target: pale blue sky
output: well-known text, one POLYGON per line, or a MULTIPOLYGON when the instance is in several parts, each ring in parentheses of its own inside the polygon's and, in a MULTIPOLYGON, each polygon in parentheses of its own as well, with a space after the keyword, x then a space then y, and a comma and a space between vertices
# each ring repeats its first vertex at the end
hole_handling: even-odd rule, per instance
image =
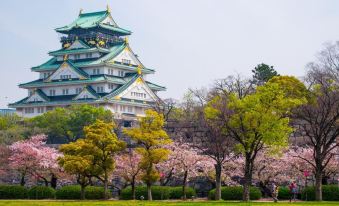
POLYGON ((10 0, 0 2, 0 55, 1 59, 0 74, 0 108, 4 108, 10 102, 16 101, 26 96, 27 92, 23 89, 18 89, 17 84, 37 79, 37 74, 30 71, 30 67, 41 64, 49 58, 46 52, 60 48, 58 36, 54 28, 67 24, 77 17, 80 7, 86 12, 90 11, 105 10, 108 3, 111 8, 113 17, 119 26, 133 31, 130 41, 131 46, 146 66, 156 70, 156 74, 149 79, 153 81, 167 87, 167 91, 162 93, 161 97, 169 97, 180 98, 187 89, 210 85, 213 80, 237 73, 249 76, 252 68, 262 62, 275 66, 279 73, 300 76, 304 73, 306 63, 313 60, 317 51, 321 49, 323 42, 339 40, 339 1, 321 0, 250 0, 246 1, 238 0, 229 1, 223 0, 173 0, 169 1, 153 0, 122 0, 118 1, 96 0, 32 0, 28 1, 10 0))

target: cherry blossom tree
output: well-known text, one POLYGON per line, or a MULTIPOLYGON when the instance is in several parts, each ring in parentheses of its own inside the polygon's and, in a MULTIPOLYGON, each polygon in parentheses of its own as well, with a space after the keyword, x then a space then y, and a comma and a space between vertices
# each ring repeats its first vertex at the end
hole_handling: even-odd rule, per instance
POLYGON ((8 158, 10 162, 9 165, 14 170, 18 171, 21 177, 20 184, 25 186, 25 176, 29 175, 38 179, 42 179, 47 187, 49 182, 50 182, 53 187, 56 186, 56 174, 60 170, 57 163, 57 158, 61 155, 56 149, 46 146, 46 135, 37 135, 25 140, 16 142, 9 146, 11 153, 10 157, 8 158), (51 176, 51 180, 48 181, 48 176, 51 176))
POLYGON ((171 177, 177 178, 182 180, 183 199, 186 199, 186 190, 188 182, 193 178, 201 175, 203 171, 207 169, 206 167, 211 167, 213 170, 214 168, 213 164, 208 163, 212 161, 210 158, 204 155, 200 155, 199 151, 191 146, 191 144, 178 142, 174 142, 174 143, 168 146, 168 148, 171 152, 171 153, 167 161, 160 163, 157 167, 158 171, 160 171, 161 176, 161 180, 163 183, 169 181, 171 177))
POLYGON ((115 160, 116 162, 116 167, 114 173, 116 175, 123 178, 126 182, 130 184, 132 188, 132 198, 136 200, 135 187, 136 183, 141 180, 141 171, 142 169, 140 165, 141 157, 142 159, 141 155, 132 150, 130 152, 118 155, 115 160))

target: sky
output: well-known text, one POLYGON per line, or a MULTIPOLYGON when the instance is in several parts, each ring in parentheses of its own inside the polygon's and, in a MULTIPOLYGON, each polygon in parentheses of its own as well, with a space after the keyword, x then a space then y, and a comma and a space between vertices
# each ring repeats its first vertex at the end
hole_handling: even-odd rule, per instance
POLYGON ((309 62, 315 60, 316 54, 322 48, 324 43, 339 40, 339 1, 331 0, 235 0, 231 1, 225 0, 110 0, 33 0, 29 1, 18 0, 0 1, 0 56, 1 60, 0 71, 0 108, 6 108, 8 103, 17 101, 27 96, 27 90, 18 88, 18 84, 28 82, 38 78, 38 73, 31 72, 30 68, 49 60, 48 52, 60 48, 59 36, 54 29, 72 22, 78 15, 80 8, 85 12, 105 10, 107 4, 110 6, 113 18, 120 27, 130 29, 133 33, 128 40, 132 48, 146 67, 157 70, 155 74, 149 76, 149 80, 166 87, 167 91, 160 93, 161 98, 171 98, 180 99, 188 88, 199 88, 211 85, 214 80, 237 74, 245 76, 251 76, 251 71, 257 64, 264 63, 271 65, 281 74, 301 77, 305 72, 305 65, 309 62))

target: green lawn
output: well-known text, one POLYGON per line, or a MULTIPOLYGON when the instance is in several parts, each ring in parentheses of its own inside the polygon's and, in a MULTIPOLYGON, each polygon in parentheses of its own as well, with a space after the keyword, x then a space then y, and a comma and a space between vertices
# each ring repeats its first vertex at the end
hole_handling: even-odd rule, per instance
POLYGON ((266 203, 258 202, 248 203, 217 201, 219 202, 207 201, 200 201, 202 202, 197 201, 193 202, 189 201, 185 202, 179 201, 155 201, 151 202, 143 201, 62 201, 32 200, 0 200, 0 206, 159 206, 204 206, 262 206, 267 206, 271 205, 284 206, 313 205, 330 206, 339 205, 339 202, 302 202, 294 203, 284 202, 276 203, 264 202, 266 203))

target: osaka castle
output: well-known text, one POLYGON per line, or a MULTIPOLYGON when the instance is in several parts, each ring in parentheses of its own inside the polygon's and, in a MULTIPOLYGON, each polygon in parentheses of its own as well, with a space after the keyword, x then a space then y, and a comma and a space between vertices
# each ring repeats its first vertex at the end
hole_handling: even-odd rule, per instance
POLYGON ((17 102, 8 105, 16 110, 17 114, 26 117, 33 117, 58 107, 65 107, 76 104, 88 104, 96 106, 101 106, 112 111, 116 119, 132 119, 144 115, 144 111, 160 99, 157 95, 157 91, 164 91, 166 87, 147 81, 147 76, 154 73, 155 71, 144 66, 133 51, 128 41, 128 37, 132 32, 119 27, 113 19, 109 7, 106 11, 102 11, 87 13, 80 12, 78 17, 70 24, 55 29, 61 36, 61 49, 49 52, 50 58, 48 61, 38 66, 32 67, 31 71, 36 72, 38 77, 36 80, 18 85, 21 88, 27 89, 28 96, 17 102))

